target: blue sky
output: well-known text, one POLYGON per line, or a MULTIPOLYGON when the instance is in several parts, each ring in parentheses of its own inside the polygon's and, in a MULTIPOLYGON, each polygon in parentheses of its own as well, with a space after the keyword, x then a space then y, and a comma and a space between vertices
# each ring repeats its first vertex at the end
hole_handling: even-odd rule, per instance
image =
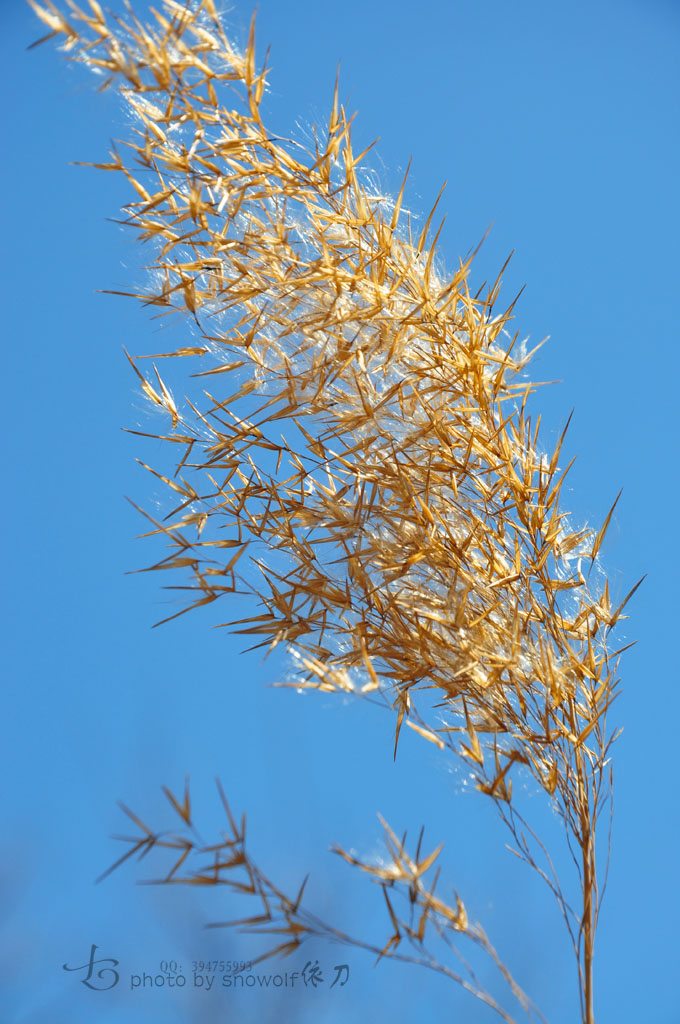
MULTIPOLYGON (((558 914, 537 880, 502 849, 506 838, 483 800, 467 793, 431 746, 408 736, 392 763, 393 724, 384 713, 321 696, 270 688, 286 665, 241 652, 241 640, 211 627, 230 613, 193 613, 157 630, 151 625, 177 608, 155 574, 125 575, 155 559, 155 549, 134 537, 146 527, 124 496, 148 506, 159 493, 134 458, 152 462, 159 449, 120 430, 150 424, 124 353, 164 351, 179 343, 179 329, 162 329, 131 301, 96 293, 97 289, 135 290, 146 255, 114 221, 127 194, 123 181, 68 162, 101 160, 125 127, 116 96, 98 93, 85 71, 67 67, 50 45, 25 52, 42 30, 28 8, 14 0, 3 6, 4 231, 2 279, 6 369, 3 402, 4 665, 6 672, 2 743, 5 823, 0 849, 0 974, 7 1024, 142 1022, 325 1021, 493 1020, 495 1016, 439 976, 311 942, 300 960, 318 960, 330 981, 335 963, 349 962, 352 978, 342 990, 254 993, 88 990, 61 967, 85 962, 93 942, 128 975, 153 970, 164 960, 246 959, 263 950, 256 941, 229 931, 204 931, 203 924, 248 913, 221 893, 135 885, 154 874, 148 863, 126 867, 95 887, 93 880, 121 853, 109 835, 127 830, 119 798, 155 823, 168 819, 160 786, 180 790, 187 772, 206 833, 220 826, 213 778, 219 774, 236 812, 247 811, 253 852, 291 890, 310 871, 309 904, 358 935, 373 934, 384 912, 370 887, 326 851, 333 841, 368 853, 379 848, 378 811, 399 831, 425 829, 431 845, 446 842, 441 866, 552 1024, 577 1019, 575 972, 558 914)), ((598 937, 596 996, 597 1020, 677 1022, 677 753, 670 733, 678 717, 675 537, 678 214, 678 55, 680 7, 669 0, 624 0, 543 4, 535 0, 319 5, 311 2, 259 0, 259 52, 272 45, 268 120, 285 134, 300 134, 327 116, 338 60, 342 98, 357 111, 356 150, 381 137, 369 164, 393 193, 413 155, 407 202, 412 210, 426 214, 446 178, 441 254, 450 268, 494 225, 472 268, 472 282, 493 279, 512 249, 516 251, 503 280, 508 302, 527 283, 516 309, 516 327, 535 342, 551 336, 532 364, 534 378, 555 381, 537 400, 549 445, 575 410, 564 453, 578 456, 563 501, 579 520, 600 525, 620 488, 624 487, 602 555, 616 600, 647 572, 619 635, 639 642, 622 660, 624 688, 615 713, 625 730, 615 749, 615 818, 611 875, 598 937)), ((244 44, 252 7, 236 0, 228 20, 235 41, 244 44)))

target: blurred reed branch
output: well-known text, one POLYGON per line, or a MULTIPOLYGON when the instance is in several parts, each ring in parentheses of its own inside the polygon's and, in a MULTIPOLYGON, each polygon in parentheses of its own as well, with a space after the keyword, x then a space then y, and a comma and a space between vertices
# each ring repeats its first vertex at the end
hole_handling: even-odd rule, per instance
MULTIPOLYGON (((163 312, 188 315, 199 343, 159 355, 213 360, 201 406, 188 400, 180 409, 154 364, 150 374, 129 359, 148 399, 167 414, 168 431, 157 435, 175 455, 172 477, 148 467, 172 492, 177 505, 161 522, 145 513, 171 553, 150 568, 189 572, 189 609, 251 590, 260 612, 228 623, 261 647, 287 646, 297 666, 290 684, 382 702, 395 716, 395 755, 403 723, 473 769, 478 789, 493 801, 515 842, 514 852, 543 878, 560 906, 577 962, 582 1021, 593 1024, 593 944, 607 872, 595 855, 598 825, 612 804, 610 708, 618 693, 618 658, 609 638, 628 600, 613 608, 602 571, 592 572, 614 508, 599 531, 572 528, 559 500, 567 471, 559 466, 564 432, 553 452, 543 452, 527 403, 535 387, 522 374, 530 355, 509 331, 513 307, 496 312, 501 276, 483 295, 469 290, 469 259, 446 277, 436 256, 435 206, 418 233, 403 209, 406 179, 396 200, 375 193, 352 147, 351 122, 335 91, 327 129, 307 147, 272 134, 260 116, 268 69, 256 64, 253 24, 244 54, 229 42, 213 0, 183 4, 166 0, 145 26, 128 6, 126 18, 107 17, 95 0, 85 9, 28 1, 69 55, 119 90, 136 124, 132 138, 98 167, 125 175, 133 192, 125 220, 154 251, 149 289, 136 297, 163 312), (578 904, 572 905, 543 842, 522 817, 512 796, 513 776, 521 766, 561 816, 578 883, 578 904)), ((511 1021, 465 966, 461 974, 428 952, 425 940, 433 929, 466 964, 453 939, 465 938, 488 954, 526 1015, 536 1012, 501 962, 480 925, 469 923, 461 898, 448 905, 425 880, 437 854, 411 853, 385 824, 389 866, 378 866, 337 851, 381 886, 392 932, 378 955, 403 958, 402 941, 416 949, 415 960, 450 976, 511 1021), (407 914, 395 909, 394 889, 407 894, 407 914)), ((284 938, 269 952, 289 953, 313 933, 372 948, 335 930, 278 890, 253 862, 225 803, 230 829, 219 844, 205 846, 192 837, 188 791, 182 804, 167 793, 190 834, 163 839, 130 813, 142 831, 125 856, 169 844, 180 856, 164 882, 227 885, 260 901, 259 913, 240 924, 284 938), (182 876, 180 868, 197 855, 209 860, 182 876)))

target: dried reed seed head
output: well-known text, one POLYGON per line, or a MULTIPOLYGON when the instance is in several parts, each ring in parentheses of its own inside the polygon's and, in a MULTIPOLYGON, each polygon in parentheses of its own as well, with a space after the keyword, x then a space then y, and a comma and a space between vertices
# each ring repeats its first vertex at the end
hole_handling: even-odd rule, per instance
POLYGON ((260 614, 230 623, 262 645, 286 644, 297 653, 301 672, 294 685, 359 693, 390 692, 398 715, 397 734, 405 716, 427 738, 451 747, 477 765, 480 788, 497 799, 510 800, 509 768, 523 763, 550 793, 569 799, 569 765, 585 756, 593 771, 602 771, 610 741, 604 722, 616 688, 616 660, 607 651, 607 635, 622 613, 611 609, 608 591, 592 593, 583 570, 596 557, 605 531, 571 530, 558 502, 566 473, 557 468, 563 436, 552 455, 539 455, 537 430, 526 410, 533 386, 518 376, 528 359, 507 332, 512 310, 494 315, 501 276, 483 299, 469 291, 469 260, 448 280, 441 275, 429 237, 434 209, 417 239, 401 213, 404 187, 393 205, 368 190, 352 148, 351 123, 335 91, 326 138, 311 151, 270 134, 260 114, 267 70, 256 71, 254 28, 243 56, 229 43, 211 0, 185 6, 166 0, 150 28, 133 16, 110 23, 96 2, 87 11, 70 2, 68 19, 53 5, 29 1, 52 35, 62 36, 67 53, 119 86, 137 125, 128 163, 116 151, 102 168, 125 174, 136 196, 126 208, 129 222, 156 251, 152 288, 138 298, 163 310, 189 313, 202 341, 171 354, 215 357, 206 406, 180 410, 154 364, 153 380, 134 367, 147 398, 167 412, 172 431, 161 439, 183 451, 174 478, 156 473, 180 499, 172 515, 153 525, 169 542, 171 554, 151 568, 192 570, 195 607, 237 590, 236 565, 247 550, 259 574, 260 614), (416 688, 430 688, 445 723, 425 723, 410 702, 416 688))

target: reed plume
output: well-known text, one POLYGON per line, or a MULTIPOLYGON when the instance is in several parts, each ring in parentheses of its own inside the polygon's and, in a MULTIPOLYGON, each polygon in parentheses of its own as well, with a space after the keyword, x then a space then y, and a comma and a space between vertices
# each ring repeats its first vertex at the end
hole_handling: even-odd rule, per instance
MULTIPOLYGON (((188 316, 198 341, 166 355, 212 361, 202 402, 178 405, 155 365, 149 374, 129 358, 146 397, 167 414, 167 430, 157 436, 174 455, 172 476, 147 467, 171 489, 176 505, 164 521, 145 513, 170 553, 150 568, 188 573, 188 609, 251 593, 254 613, 228 622, 260 647, 286 646, 296 666, 289 684, 381 702, 395 716, 395 753, 404 724, 473 770, 478 790, 492 800, 514 839, 516 853, 542 876, 560 906, 576 961, 583 1023, 593 1024, 593 955, 605 870, 596 857, 597 825, 611 806, 613 732, 607 715, 618 692, 618 655, 608 638, 628 600, 613 608, 602 574, 593 571, 614 507, 599 530, 572 528, 559 500, 568 468, 559 468, 564 432, 553 451, 545 453, 527 403, 535 387, 522 372, 530 357, 510 329, 513 306, 497 312, 501 277, 482 295, 469 289, 470 258, 446 277, 437 256, 436 205, 417 234, 403 208, 406 179, 395 201, 371 188, 352 147, 351 119, 339 101, 337 80, 328 125, 309 148, 271 133, 261 115, 268 68, 257 66, 253 24, 244 54, 229 42, 213 0, 182 4, 166 0, 145 26, 128 6, 126 19, 107 18, 95 0, 85 9, 28 1, 68 54, 117 87, 136 123, 133 137, 96 167, 124 174, 134 194, 125 218, 154 252, 149 288, 136 296, 146 305, 188 316), (572 906, 546 848, 515 806, 512 779, 520 768, 531 777, 560 816, 574 861, 580 905, 572 906)), ((490 957, 528 1017, 537 1014, 457 895, 452 905, 435 895, 437 851, 411 850, 384 823, 388 860, 378 865, 336 849, 383 888, 389 931, 381 956, 418 962, 446 973, 510 1021, 514 1019, 481 985, 429 952, 429 938, 471 942, 490 957), (407 895, 405 912, 397 909, 397 892, 407 895)), ((164 881, 224 885, 253 897, 258 911, 239 923, 280 937, 266 955, 290 953, 312 934, 373 948, 316 918, 297 896, 287 896, 258 868, 221 792, 230 830, 208 846, 195 839, 188 789, 182 801, 166 792, 186 832, 167 838, 128 812, 141 831, 119 862, 155 847, 171 847, 179 857, 164 881)))

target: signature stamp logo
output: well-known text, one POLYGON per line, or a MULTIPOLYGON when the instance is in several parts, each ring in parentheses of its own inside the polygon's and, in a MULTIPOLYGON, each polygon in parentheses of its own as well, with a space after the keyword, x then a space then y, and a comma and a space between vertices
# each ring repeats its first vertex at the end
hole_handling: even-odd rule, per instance
POLYGON ((119 981, 119 973, 114 969, 119 966, 119 961, 113 958, 105 958, 95 959, 95 954, 98 946, 92 943, 89 961, 82 965, 73 968, 63 963, 63 970, 70 971, 87 971, 87 976, 78 980, 90 989, 97 991, 106 991, 115 987, 119 981), (111 965, 99 969, 96 973, 96 981, 92 981, 96 966, 101 964, 111 965))

